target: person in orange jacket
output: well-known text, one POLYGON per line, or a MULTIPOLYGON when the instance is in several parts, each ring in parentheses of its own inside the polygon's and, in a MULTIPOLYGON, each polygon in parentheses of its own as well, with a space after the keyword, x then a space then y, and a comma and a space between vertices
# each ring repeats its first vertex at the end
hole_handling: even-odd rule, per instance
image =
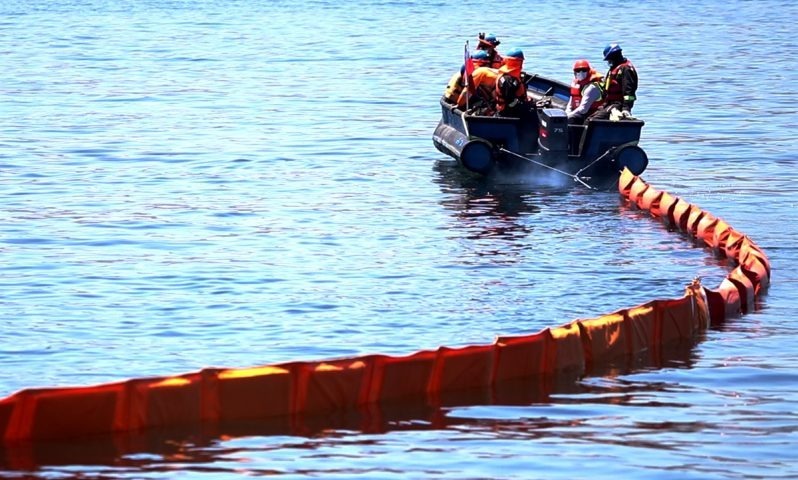
POLYGON ((515 117, 520 118, 526 115, 529 109, 526 86, 522 78, 522 71, 524 59, 524 52, 519 48, 514 48, 505 55, 504 63, 499 70, 498 77, 496 81, 496 115, 504 117, 515 117))
POLYGON ((602 96, 602 89, 601 84, 603 79, 603 75, 592 68, 587 60, 581 59, 575 62, 573 66, 574 79, 571 83, 569 101, 565 111, 569 124, 583 124, 586 118, 599 110, 603 103, 602 96))
POLYGON ((471 56, 474 69, 472 73, 468 91, 465 90, 461 93, 457 103, 459 108, 464 110, 467 108, 473 113, 488 116, 493 115, 495 108, 495 85, 498 74, 497 70, 490 67, 490 58, 488 53, 483 50, 477 50, 471 56))

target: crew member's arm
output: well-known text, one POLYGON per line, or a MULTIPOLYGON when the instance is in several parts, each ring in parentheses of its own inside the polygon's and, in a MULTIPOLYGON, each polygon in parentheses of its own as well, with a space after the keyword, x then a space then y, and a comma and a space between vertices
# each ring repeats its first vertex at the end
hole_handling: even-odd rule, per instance
POLYGON ((636 71, 632 68, 627 67, 622 70, 621 84, 623 97, 621 106, 622 111, 630 112, 636 99, 636 92, 638 84, 638 79, 636 71))
POLYGON ((582 98, 579 106, 570 113, 569 116, 582 115, 582 116, 587 115, 588 112, 593 103, 600 98, 601 93, 598 87, 594 84, 590 84, 584 89, 582 98))

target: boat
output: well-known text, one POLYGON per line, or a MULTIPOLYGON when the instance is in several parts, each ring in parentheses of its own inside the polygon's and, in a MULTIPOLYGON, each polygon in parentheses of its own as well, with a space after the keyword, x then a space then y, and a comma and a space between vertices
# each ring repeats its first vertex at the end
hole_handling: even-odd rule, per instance
POLYGON ((570 86, 553 79, 524 73, 524 79, 530 101, 530 115, 520 118, 481 116, 470 110, 464 111, 440 99, 442 115, 433 135, 433 143, 439 151, 456 159, 460 166, 473 173, 485 176, 508 175, 542 175, 553 172, 593 189, 615 188, 621 171, 626 167, 635 175, 640 175, 648 166, 648 157, 644 150, 638 145, 644 121, 635 118, 619 120, 588 120, 585 125, 569 125, 564 111, 570 96, 570 86))

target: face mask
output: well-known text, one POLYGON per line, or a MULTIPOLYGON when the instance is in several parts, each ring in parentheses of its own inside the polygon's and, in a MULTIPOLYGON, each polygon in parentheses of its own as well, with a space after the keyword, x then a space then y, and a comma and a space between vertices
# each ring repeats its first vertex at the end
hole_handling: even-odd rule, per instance
POLYGON ((582 81, 586 79, 587 77, 587 72, 578 72, 575 74, 575 78, 579 81, 582 81))

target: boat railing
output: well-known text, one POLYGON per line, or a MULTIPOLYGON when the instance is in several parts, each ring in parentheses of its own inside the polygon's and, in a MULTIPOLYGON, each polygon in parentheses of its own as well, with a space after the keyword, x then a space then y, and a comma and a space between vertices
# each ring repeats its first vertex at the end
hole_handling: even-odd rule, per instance
POLYGON ((641 120, 623 120, 619 121, 603 120, 598 120, 594 119, 587 122, 576 154, 586 160, 594 159, 608 151, 611 148, 626 144, 637 144, 640 138, 641 130, 645 123, 641 120))

